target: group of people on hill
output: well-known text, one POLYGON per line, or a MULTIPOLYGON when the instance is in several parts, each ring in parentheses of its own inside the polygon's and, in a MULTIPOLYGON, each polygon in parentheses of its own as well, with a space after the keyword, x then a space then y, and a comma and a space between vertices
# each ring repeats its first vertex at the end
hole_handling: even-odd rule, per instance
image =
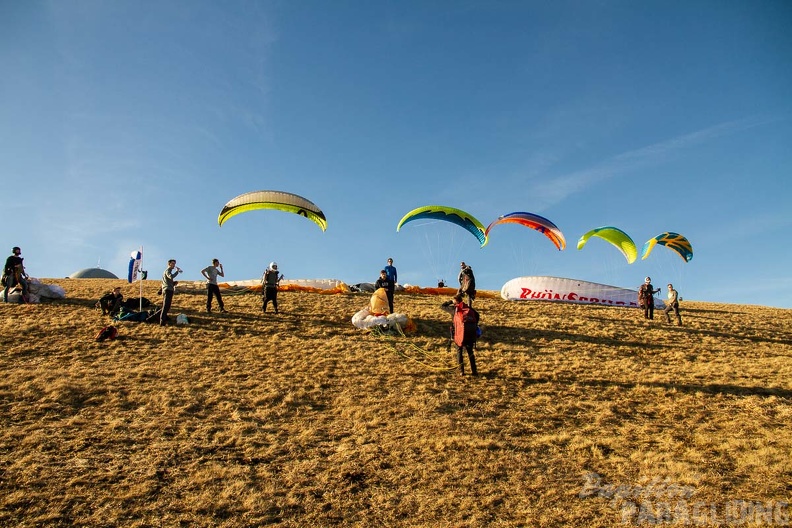
MULTIPOLYGON (((376 290, 381 288, 385 290, 388 302, 390 313, 394 313, 393 301, 395 289, 398 282, 398 276, 396 268, 394 267, 392 258, 388 258, 386 266, 380 271, 380 275, 374 284, 374 289, 376 290)), ((464 262, 461 262, 458 278, 459 285, 458 294, 467 296, 469 305, 472 305, 476 295, 476 286, 475 277, 472 268, 464 262)))
POLYGON ((398 279, 397 271, 393 264, 393 258, 387 258, 387 264, 380 272, 380 276, 375 282, 374 286, 375 290, 382 288, 385 290, 390 313, 394 313, 394 307, 393 303, 395 290, 398 279))
POLYGON ((478 325, 480 317, 478 312, 471 307, 476 296, 476 286, 475 277, 471 266, 462 261, 460 265, 460 271, 458 277, 459 288, 452 300, 444 302, 441 307, 452 316, 451 332, 453 341, 457 348, 457 361, 462 375, 464 375, 464 366, 463 349, 466 351, 468 358, 472 375, 477 376, 478 374, 474 352, 474 348, 480 334, 478 325), (464 296, 467 296, 468 302, 464 302, 464 296))
MULTIPOLYGON (((219 312, 223 313, 227 312, 217 281, 218 277, 225 277, 223 266, 215 257, 210 265, 200 271, 207 282, 206 312, 211 313, 213 300, 216 299, 219 312)), ((163 304, 160 316, 160 325, 165 326, 169 319, 168 314, 170 310, 175 289, 178 282, 174 280, 183 270, 176 266, 176 259, 170 259, 162 275, 161 286, 161 292, 163 296, 163 304)), ((278 270, 277 262, 271 262, 262 276, 262 311, 267 313, 267 306, 271 302, 276 314, 279 313, 277 298, 278 287, 280 282, 284 277, 278 270)))
MULTIPOLYGON (((462 261, 458 278, 459 288, 453 300, 443 303, 442 308, 452 314, 454 341, 458 348, 457 356, 461 371, 464 375, 463 349, 467 351, 472 374, 477 376, 477 372, 473 348, 478 335, 475 331, 471 333, 471 322, 475 317, 475 329, 478 330, 478 313, 471 308, 476 295, 475 277, 471 266, 462 261), (467 295, 468 303, 463 302, 463 295, 467 295)), ((15 289, 21 289, 23 302, 27 301, 28 277, 25 272, 20 247, 13 247, 11 256, 7 258, 3 272, 2 281, 4 287, 4 301, 8 302, 8 294, 15 289)), ((168 321, 177 282, 175 278, 184 271, 177 264, 176 259, 170 259, 162 274, 160 292, 164 298, 159 315, 159 324, 164 327, 168 321)), ((220 312, 226 312, 225 306, 218 283, 218 277, 225 277, 223 266, 218 259, 213 259, 210 265, 200 271, 206 280, 207 288, 206 311, 211 313, 213 300, 216 300, 220 312)), ((262 311, 266 312, 270 301, 276 314, 279 313, 277 298, 279 284, 284 277, 279 271, 277 262, 271 262, 262 276, 262 311)), ((393 259, 389 258, 376 283, 374 288, 385 288, 390 313, 394 312, 393 300, 398 277, 397 270, 393 264, 393 259)), ((116 287, 97 302, 97 307, 101 309, 103 314, 115 315, 119 312, 124 300, 120 287, 116 287)))
MULTIPOLYGON (((476 282, 472 268, 462 261, 458 278, 459 288, 452 299, 441 304, 441 308, 452 315, 452 336, 457 349, 457 358, 462 375, 464 370, 463 350, 467 352, 471 373, 477 375, 474 347, 479 334, 479 314, 472 306, 476 296, 476 282)), ((2 281, 4 288, 4 302, 8 302, 9 291, 21 290, 23 303, 27 301, 28 279, 19 247, 14 247, 4 266, 2 281)), ((169 259, 161 280, 162 307, 158 323, 162 326, 167 324, 177 282, 175 278, 184 271, 176 265, 176 259, 169 259)), ((212 313, 212 299, 216 299, 219 312, 226 312, 217 279, 225 276, 223 266, 218 259, 213 259, 211 264, 200 271, 207 282, 206 312, 212 313)), ((279 313, 277 298, 279 285, 284 276, 280 273, 276 262, 271 262, 262 276, 262 311, 267 313, 267 306, 271 301, 275 314, 279 313)), ((390 313, 394 313, 394 293, 399 279, 392 257, 388 259, 375 284, 375 289, 383 288, 386 292, 390 313)), ((655 289, 651 282, 651 277, 646 277, 643 285, 639 288, 638 301, 646 319, 654 319, 654 294, 659 293, 661 288, 655 289)), ((102 297, 98 304, 104 314, 117 312, 123 300, 120 287, 116 287, 113 291, 102 297)), ((669 282, 666 305, 663 312, 669 324, 671 311, 675 315, 678 325, 683 325, 679 309, 679 294, 669 282)))
MULTIPOLYGON (((464 375, 464 362, 463 351, 466 351, 470 365, 471 372, 474 376, 478 375, 474 352, 474 347, 479 335, 479 313, 471 307, 476 295, 476 287, 475 278, 472 267, 461 261, 458 279, 459 287, 453 299, 443 303, 440 308, 452 315, 452 325, 451 329, 453 341, 457 348, 457 360, 462 374, 464 375), (466 295, 468 302, 463 302, 466 295)), ((374 285, 375 290, 382 288, 386 293, 390 313, 394 313, 393 299, 398 277, 392 258, 388 258, 386 266, 380 271, 380 275, 374 285)))
MULTIPOLYGON (((175 279, 183 270, 177 266, 175 259, 170 259, 162 275, 159 292, 163 297, 162 307, 158 315, 159 324, 164 327, 169 321, 169 315, 176 287, 178 283, 175 279)), ((206 311, 211 314, 213 301, 216 300, 219 312, 223 313, 227 312, 218 283, 218 277, 225 277, 223 265, 215 257, 210 265, 200 271, 206 282, 207 289, 206 306, 206 311)), ((283 277, 278 271, 277 263, 271 262, 262 278, 262 289, 263 297, 262 310, 266 313, 268 303, 272 302, 275 312, 278 313, 277 294, 278 286, 283 277)), ((102 310, 103 315, 107 314, 114 315, 118 313, 124 302, 120 287, 116 287, 97 301, 97 307, 102 310)))
MULTIPOLYGON (((646 277, 643 285, 639 288, 638 295, 638 301, 639 305, 643 310, 644 318, 650 320, 654 318, 654 294, 661 292, 660 288, 655 289, 651 282, 651 277, 646 277)), ((679 293, 674 288, 670 282, 667 286, 668 291, 667 296, 666 306, 663 312, 666 317, 667 322, 671 324, 670 312, 674 313, 677 321, 677 325, 682 326, 682 321, 679 309, 679 293)))

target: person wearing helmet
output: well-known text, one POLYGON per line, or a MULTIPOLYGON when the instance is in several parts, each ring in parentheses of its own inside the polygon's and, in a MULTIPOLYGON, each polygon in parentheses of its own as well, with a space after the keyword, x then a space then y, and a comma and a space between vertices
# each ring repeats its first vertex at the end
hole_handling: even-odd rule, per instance
POLYGON ((272 301, 275 313, 278 313, 277 295, 279 282, 283 279, 283 275, 278 270, 278 266, 276 262, 271 262, 265 271, 262 279, 263 293, 263 303, 262 308, 263 312, 266 312, 268 303, 272 301))
POLYGON ((660 292, 659 288, 655 290, 651 282, 651 277, 646 277, 643 285, 639 288, 638 297, 639 306, 643 308, 645 319, 653 319, 654 307, 654 301, 653 294, 660 292))
POLYGON ((3 279, 2 283, 5 287, 3 294, 3 301, 8 303, 8 294, 13 290, 21 288, 22 298, 22 303, 27 302, 28 286, 28 276, 25 271, 23 263, 24 259, 21 256, 21 249, 15 246, 12 250, 12 255, 7 258, 3 272, 3 279))

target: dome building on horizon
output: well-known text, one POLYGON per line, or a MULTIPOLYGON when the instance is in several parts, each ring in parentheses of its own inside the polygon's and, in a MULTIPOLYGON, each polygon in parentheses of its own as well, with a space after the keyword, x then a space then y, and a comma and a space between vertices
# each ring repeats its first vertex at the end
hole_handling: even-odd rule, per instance
POLYGON ((80 270, 68 276, 68 278, 73 279, 120 279, 116 275, 111 272, 101 268, 95 267, 97 268, 88 268, 80 270))

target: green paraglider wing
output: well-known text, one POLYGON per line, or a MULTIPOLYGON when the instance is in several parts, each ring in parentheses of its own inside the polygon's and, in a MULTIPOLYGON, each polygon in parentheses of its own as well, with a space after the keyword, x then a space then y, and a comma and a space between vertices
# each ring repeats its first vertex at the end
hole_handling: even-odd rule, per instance
POLYGON ((565 237, 558 227, 551 221, 541 216, 525 212, 513 212, 500 217, 488 225, 484 233, 488 237, 490 230, 497 225, 507 223, 514 223, 525 226, 540 232, 550 239, 559 251, 565 249, 566 245, 565 237))
POLYGON ((582 249, 592 236, 600 238, 608 242, 618 248, 630 264, 634 262, 637 258, 637 249, 632 239, 624 232, 616 227, 608 226, 602 226, 594 229, 582 235, 578 241, 577 246, 578 250, 582 249))
POLYGON ((648 257, 655 245, 659 244, 668 247, 676 252, 688 263, 693 257, 693 252, 691 244, 686 237, 677 233, 669 232, 665 232, 647 241, 644 245, 641 251, 641 259, 643 260, 648 257))
POLYGON ((221 227, 228 219, 240 213, 262 209, 270 209, 293 213, 303 216, 314 222, 324 231, 327 227, 327 221, 323 212, 312 202, 300 196, 282 191, 263 190, 245 193, 230 200, 223 208, 218 217, 218 223, 221 227))
POLYGON ((458 209, 444 206, 434 205, 430 205, 417 208, 406 214, 399 222, 396 229, 397 233, 403 225, 411 221, 421 219, 432 219, 451 222, 466 229, 478 239, 482 248, 486 245, 488 241, 483 224, 470 214, 458 209))

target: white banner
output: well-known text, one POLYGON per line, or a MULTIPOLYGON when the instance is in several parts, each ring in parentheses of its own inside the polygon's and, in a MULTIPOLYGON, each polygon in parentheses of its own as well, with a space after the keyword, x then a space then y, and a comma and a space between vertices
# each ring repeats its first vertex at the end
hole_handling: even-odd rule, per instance
MULTIPOLYGON (((513 279, 504 284, 501 290, 501 297, 506 300, 533 300, 563 302, 583 304, 595 304, 638 308, 638 291, 630 289, 573 279, 544 276, 528 276, 513 279)), ((655 308, 661 309, 665 308, 665 303, 655 296, 655 308)))

